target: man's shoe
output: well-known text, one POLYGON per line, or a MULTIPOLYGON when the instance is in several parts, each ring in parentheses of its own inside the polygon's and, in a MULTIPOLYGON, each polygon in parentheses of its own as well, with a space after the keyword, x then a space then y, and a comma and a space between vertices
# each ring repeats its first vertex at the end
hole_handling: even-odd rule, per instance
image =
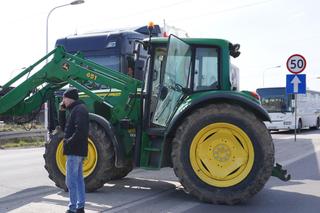
POLYGON ((68 210, 64 213, 76 213, 70 210, 68 210))
POLYGON ((84 208, 84 207, 78 209, 77 208, 76 213, 85 213, 84 208))

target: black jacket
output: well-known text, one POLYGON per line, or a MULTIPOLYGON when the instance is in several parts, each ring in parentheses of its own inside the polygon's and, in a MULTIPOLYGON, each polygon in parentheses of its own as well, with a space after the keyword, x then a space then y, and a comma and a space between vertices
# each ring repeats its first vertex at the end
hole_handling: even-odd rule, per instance
POLYGON ((85 105, 81 101, 77 100, 70 105, 67 109, 69 113, 67 120, 65 111, 59 111, 59 122, 62 129, 64 129, 64 152, 63 150, 64 155, 87 156, 88 150, 88 144, 89 122, 89 114, 87 109, 85 105))

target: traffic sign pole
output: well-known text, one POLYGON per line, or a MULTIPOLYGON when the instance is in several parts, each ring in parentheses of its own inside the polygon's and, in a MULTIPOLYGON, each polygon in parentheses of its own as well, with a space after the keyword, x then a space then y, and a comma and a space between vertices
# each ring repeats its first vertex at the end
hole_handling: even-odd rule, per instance
POLYGON ((297 94, 294 94, 295 100, 295 113, 294 111, 295 115, 295 125, 294 138, 295 143, 296 142, 297 128, 297 96, 298 98, 297 94))

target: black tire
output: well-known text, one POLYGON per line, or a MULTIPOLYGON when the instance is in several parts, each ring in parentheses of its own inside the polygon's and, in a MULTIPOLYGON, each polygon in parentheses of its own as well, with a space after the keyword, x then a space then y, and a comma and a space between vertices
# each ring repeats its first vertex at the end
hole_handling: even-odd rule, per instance
MULTIPOLYGON (((95 191, 103 186, 105 182, 111 180, 112 176, 112 171, 114 167, 114 151, 112 143, 109 139, 105 132, 103 128, 95 122, 90 122, 89 129, 89 138, 93 143, 96 149, 97 160, 94 169, 85 179, 86 192, 91 192, 95 191)), ((45 161, 45 167, 49 174, 49 178, 55 183, 57 187, 67 190, 65 183, 65 176, 59 168, 57 164, 56 158, 56 154, 58 146, 62 141, 63 135, 60 131, 56 131, 52 136, 50 140, 46 145, 44 157, 45 161)))
POLYGON ((124 178, 126 176, 132 171, 133 167, 131 161, 128 165, 122 168, 118 168, 114 167, 114 169, 112 171, 112 175, 111 180, 116 180, 124 178))
POLYGON ((297 133, 301 133, 302 129, 303 125, 302 127, 303 123, 302 125, 302 121, 300 118, 298 121, 297 133))
POLYGON ((313 128, 312 126, 311 129, 318 130, 320 129, 320 118, 318 117, 317 116, 316 124, 313 128))
POLYGON ((239 106, 228 104, 213 104, 196 110, 183 120, 182 124, 177 130, 173 141, 172 156, 174 171, 186 191, 203 201, 218 204, 227 204, 231 205, 245 201, 261 190, 271 175, 274 163, 274 146, 269 132, 265 125, 252 113, 239 106), (209 125, 222 122, 233 125, 245 132, 250 139, 254 150, 254 155, 253 164, 249 171, 248 175, 240 182, 234 185, 225 187, 216 186, 209 184, 204 181, 197 175, 192 167, 191 162, 190 152, 192 141, 200 130, 209 125))

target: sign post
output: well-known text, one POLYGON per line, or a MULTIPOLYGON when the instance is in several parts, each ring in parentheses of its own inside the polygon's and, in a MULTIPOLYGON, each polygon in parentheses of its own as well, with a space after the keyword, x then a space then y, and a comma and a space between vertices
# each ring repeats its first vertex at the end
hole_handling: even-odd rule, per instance
POLYGON ((294 94, 295 98, 295 132, 294 141, 296 142, 297 127, 297 98, 298 98, 297 94, 294 94))
MULTIPOLYGON (((287 94, 294 94, 295 102, 294 110, 295 118, 295 120, 294 141, 296 141, 297 127, 297 110, 298 104, 297 100, 298 98, 297 94, 305 94, 306 92, 306 75, 298 74, 302 72, 303 72, 306 67, 306 60, 302 55, 298 54, 294 54, 289 57, 286 64, 288 71, 294 74, 288 75, 287 74, 286 82, 287 80, 286 87, 287 94)), ((302 129, 302 126, 298 127, 302 129)))

